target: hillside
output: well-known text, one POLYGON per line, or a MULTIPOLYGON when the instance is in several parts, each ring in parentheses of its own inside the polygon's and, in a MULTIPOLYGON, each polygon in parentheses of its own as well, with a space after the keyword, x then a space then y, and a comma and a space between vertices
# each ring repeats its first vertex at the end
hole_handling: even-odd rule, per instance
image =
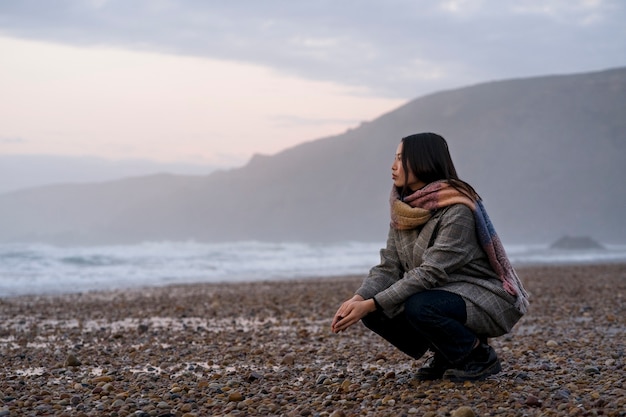
POLYGON ((549 243, 564 235, 588 235, 602 242, 626 242, 626 223, 623 214, 626 204, 626 191, 622 181, 626 176, 626 67, 594 73, 497 81, 434 94, 417 99, 372 121, 336 136, 311 141, 271 156, 255 156, 245 167, 204 176, 159 175, 95 184, 49 186, 0 195, 0 241, 39 241, 61 243, 109 243, 187 239, 217 241, 246 239, 308 241, 359 240, 383 241, 388 227, 387 200, 391 185, 390 167, 397 143, 404 135, 422 131, 435 131, 447 138, 460 176, 475 185, 505 243, 549 243))

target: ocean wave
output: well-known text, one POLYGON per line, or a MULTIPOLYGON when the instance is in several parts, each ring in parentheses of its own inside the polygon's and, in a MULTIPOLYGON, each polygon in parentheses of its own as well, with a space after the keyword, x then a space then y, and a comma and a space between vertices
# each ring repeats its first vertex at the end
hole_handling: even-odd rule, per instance
MULTIPOLYGON (((370 268, 379 262, 379 251, 385 242, 346 242, 329 244, 275 243, 253 241, 220 243, 182 242, 163 241, 128 245, 78 247, 62 247, 40 244, 0 244, 0 297, 25 294, 39 294, 81 292, 93 290, 164 285, 178 283, 217 282, 230 282, 346 275, 365 275, 370 268)), ((626 262, 626 245, 607 245, 605 250, 555 250, 543 245, 507 245, 506 249, 514 265, 595 262, 626 262)))

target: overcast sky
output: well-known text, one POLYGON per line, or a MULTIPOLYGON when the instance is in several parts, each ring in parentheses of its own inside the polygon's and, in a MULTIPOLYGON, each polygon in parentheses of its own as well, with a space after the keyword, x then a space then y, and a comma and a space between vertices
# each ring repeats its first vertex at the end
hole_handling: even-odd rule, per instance
POLYGON ((297 143, 339 133, 394 109, 408 101, 432 92, 488 81, 531 76, 595 71, 626 65, 626 2, 619 0, 405 0, 317 1, 89 0, 0 0, 0 154, 31 154, 86 155, 113 158, 142 158, 163 161, 240 165, 254 153, 272 154, 297 143))

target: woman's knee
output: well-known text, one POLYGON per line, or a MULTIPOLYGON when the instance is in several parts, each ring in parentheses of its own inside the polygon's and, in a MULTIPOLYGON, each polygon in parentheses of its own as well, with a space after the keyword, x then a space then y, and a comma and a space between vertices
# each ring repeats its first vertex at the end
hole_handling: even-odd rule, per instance
POLYGON ((436 290, 428 290, 412 295, 405 303, 405 314, 410 321, 416 324, 436 322, 442 318, 451 318, 461 322, 465 322, 467 315, 465 301, 458 295, 444 291, 436 290))
POLYGON ((424 293, 419 293, 410 297, 405 303, 404 309, 405 315, 410 322, 416 323, 420 323, 430 321, 435 314, 430 303, 426 302, 426 298, 422 294, 424 293))
POLYGON ((385 325, 383 323, 383 317, 381 317, 381 313, 377 312, 373 312, 368 314, 361 319, 362 323, 370 330, 375 331, 385 325))

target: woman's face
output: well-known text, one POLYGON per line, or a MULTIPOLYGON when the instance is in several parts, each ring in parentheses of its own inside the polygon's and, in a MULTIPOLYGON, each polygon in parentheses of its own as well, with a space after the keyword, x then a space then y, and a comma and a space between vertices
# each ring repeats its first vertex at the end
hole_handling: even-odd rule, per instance
POLYGON ((415 191, 423 187, 425 183, 416 178, 414 174, 409 170, 408 175, 408 180, 405 184, 405 172, 402 165, 402 153, 403 145, 401 141, 397 148, 396 153, 392 167, 392 177, 395 187, 402 187, 406 186, 413 191, 415 191))

